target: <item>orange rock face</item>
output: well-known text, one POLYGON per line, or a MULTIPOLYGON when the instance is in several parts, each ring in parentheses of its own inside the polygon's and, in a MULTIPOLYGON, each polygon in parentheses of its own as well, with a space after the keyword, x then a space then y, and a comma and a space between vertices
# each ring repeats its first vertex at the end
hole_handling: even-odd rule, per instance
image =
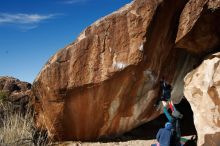
POLYGON ((185 79, 185 84, 184 93, 186 97, 189 102, 194 113, 194 121, 198 136, 198 145, 201 146, 216 146, 220 145, 220 89, 220 53, 219 53, 212 55, 210 58, 205 60, 199 67, 188 74, 185 79))
POLYGON ((176 47, 187 49, 187 50, 196 54, 202 53, 205 54, 209 52, 214 50, 219 49, 220 39, 219 35, 220 33, 220 8, 219 10, 220 5, 220 1, 218 0, 189 0, 189 1, 184 8, 182 13, 181 13, 179 25, 178 32, 176 40, 176 47))
POLYGON ((102 137, 121 134, 157 117, 161 113, 152 107, 159 95, 158 89, 159 89, 158 83, 162 76, 174 86, 172 94, 175 102, 179 102, 182 96, 183 86, 183 79, 187 72, 189 72, 198 61, 197 57, 191 55, 186 51, 175 46, 175 43, 178 27, 179 18, 186 2, 182 0, 136 0, 117 11, 97 21, 82 32, 76 41, 61 50, 52 57, 40 72, 33 85, 33 90, 35 97, 36 119, 36 123, 38 127, 48 130, 50 136, 57 140, 93 140, 102 137))

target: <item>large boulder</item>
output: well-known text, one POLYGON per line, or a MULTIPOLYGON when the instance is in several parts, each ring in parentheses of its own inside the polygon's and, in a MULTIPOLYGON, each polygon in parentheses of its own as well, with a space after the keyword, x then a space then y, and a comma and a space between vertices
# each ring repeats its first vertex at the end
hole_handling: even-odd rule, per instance
POLYGON ((8 112, 4 110, 7 110, 15 112, 19 112, 23 114, 25 114, 27 111, 29 107, 28 105, 32 98, 32 92, 31 90, 32 86, 30 83, 24 82, 12 77, 6 77, 1 76, 0 79, 0 101, 0 116, 4 116, 5 112, 8 112))
POLYGON ((219 146, 220 144, 220 88, 220 53, 218 53, 211 56, 207 59, 197 68, 188 74, 187 75, 184 80, 185 82, 184 92, 185 96, 189 102, 193 111, 194 115, 194 121, 198 136, 198 145, 201 146, 201 145, 206 146, 219 146))
MULTIPOLYGON (((183 77, 201 60, 195 55, 191 55, 187 45, 184 49, 178 48, 176 39, 179 19, 183 9, 185 9, 187 1, 183 0, 136 0, 117 11, 99 20, 84 30, 74 42, 58 52, 51 58, 43 68, 34 82, 33 87, 33 92, 35 97, 36 123, 37 127, 48 130, 49 136, 57 140, 93 140, 102 137, 121 134, 132 129, 157 117, 161 112, 156 110, 153 105, 159 96, 159 81, 163 77, 173 85, 172 97, 175 103, 179 103, 183 95, 183 77)), ((207 51, 213 50, 208 47, 207 51)))

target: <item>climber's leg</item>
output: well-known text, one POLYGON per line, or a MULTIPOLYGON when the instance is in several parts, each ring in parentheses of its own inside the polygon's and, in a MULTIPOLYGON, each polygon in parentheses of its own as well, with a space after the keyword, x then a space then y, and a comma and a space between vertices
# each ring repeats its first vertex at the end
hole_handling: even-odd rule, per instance
POLYGON ((173 113, 174 111, 174 107, 170 101, 169 104, 169 108, 170 108, 173 113))
POLYGON ((176 109, 171 99, 170 102, 172 106, 174 111, 176 111, 176 109))
POLYGON ((172 123, 173 119, 169 113, 166 107, 163 108, 164 113, 166 116, 168 120, 168 121, 172 123))

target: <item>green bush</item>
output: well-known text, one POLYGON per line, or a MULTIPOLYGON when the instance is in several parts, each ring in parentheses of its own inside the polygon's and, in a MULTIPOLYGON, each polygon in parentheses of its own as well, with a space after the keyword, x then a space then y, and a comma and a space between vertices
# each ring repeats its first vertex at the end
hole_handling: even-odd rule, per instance
POLYGON ((6 92, 2 91, 0 91, 0 103, 4 102, 7 98, 7 96, 8 96, 6 92))

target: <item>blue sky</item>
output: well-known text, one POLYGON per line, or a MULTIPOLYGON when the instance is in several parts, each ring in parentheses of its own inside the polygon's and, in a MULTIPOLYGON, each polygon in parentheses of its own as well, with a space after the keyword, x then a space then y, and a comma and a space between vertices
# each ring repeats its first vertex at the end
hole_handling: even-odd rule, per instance
POLYGON ((81 31, 98 19, 118 9, 124 5, 132 1, 133 0, 0 0, 0 76, 12 76, 24 81, 32 82, 48 59, 59 50, 75 40, 81 31))

